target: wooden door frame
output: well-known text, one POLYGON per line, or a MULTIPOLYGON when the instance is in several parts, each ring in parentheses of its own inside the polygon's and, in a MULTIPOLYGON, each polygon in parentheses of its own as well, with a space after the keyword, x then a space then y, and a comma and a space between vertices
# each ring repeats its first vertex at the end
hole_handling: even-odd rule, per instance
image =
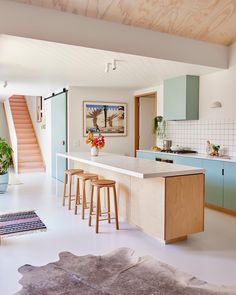
POLYGON ((140 97, 155 96, 156 101, 157 103, 157 91, 151 91, 153 92, 149 92, 137 95, 134 96, 134 154, 136 157, 136 152, 139 148, 139 132, 140 134, 139 125, 140 120, 139 109, 140 97))

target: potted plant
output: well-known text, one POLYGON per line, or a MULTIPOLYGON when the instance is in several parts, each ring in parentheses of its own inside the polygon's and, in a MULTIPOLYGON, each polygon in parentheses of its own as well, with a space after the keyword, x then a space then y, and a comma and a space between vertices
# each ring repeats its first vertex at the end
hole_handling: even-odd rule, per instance
POLYGON ((166 135, 166 122, 163 118, 162 116, 158 116, 154 118, 154 126, 153 130, 157 135, 157 137, 161 138, 159 139, 164 139, 166 135))
POLYGON ((8 185, 9 176, 8 171, 9 168, 12 164, 12 149, 9 145, 5 139, 0 137, 0 194, 2 194, 6 192, 8 185))
POLYGON ((98 156, 99 150, 103 148, 105 144, 104 135, 103 137, 101 133, 99 133, 98 137, 95 137, 93 132, 91 131, 89 131, 88 136, 86 140, 86 144, 89 144, 91 147, 91 156, 98 156))

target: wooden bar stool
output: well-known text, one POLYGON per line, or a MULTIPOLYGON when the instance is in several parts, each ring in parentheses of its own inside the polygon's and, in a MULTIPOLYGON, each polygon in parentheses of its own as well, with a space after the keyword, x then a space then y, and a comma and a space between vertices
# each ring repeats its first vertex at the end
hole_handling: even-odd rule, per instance
POLYGON ((82 219, 84 219, 85 211, 86 207, 87 207, 86 188, 86 182, 89 181, 93 181, 98 180, 98 175, 91 173, 82 173, 77 175, 76 176, 77 180, 76 181, 76 190, 75 209, 75 214, 77 214, 78 207, 80 204, 80 196, 81 198, 80 191, 80 181, 82 181, 82 219))
POLYGON ((67 197, 68 197, 69 201, 69 204, 68 209, 71 210, 71 202, 76 199, 72 199, 71 191, 72 189, 72 180, 73 176, 77 175, 84 172, 83 171, 82 169, 67 169, 69 170, 65 170, 64 175, 64 185, 63 202, 63 206, 65 206, 65 201, 67 197), (66 190, 67 184, 69 181, 69 189, 68 196, 66 194, 66 190))
POLYGON ((89 226, 91 226, 92 216, 92 215, 96 215, 96 233, 98 233, 99 227, 99 221, 109 220, 108 221, 108 223, 110 223, 112 219, 115 219, 116 223, 116 229, 119 230, 118 211, 117 201, 116 186, 115 187, 116 182, 112 180, 103 179, 101 180, 96 180, 92 182, 91 183, 91 198, 90 203, 89 222, 89 226), (100 191, 103 188, 107 189, 107 212, 101 212, 100 191), (113 189, 114 201, 115 217, 111 218, 110 205, 110 188, 112 188, 113 189), (97 190, 97 196, 96 213, 93 213, 93 204, 94 190, 95 186, 97 190), (98 217, 102 214, 107 214, 108 218, 100 218, 98 217))

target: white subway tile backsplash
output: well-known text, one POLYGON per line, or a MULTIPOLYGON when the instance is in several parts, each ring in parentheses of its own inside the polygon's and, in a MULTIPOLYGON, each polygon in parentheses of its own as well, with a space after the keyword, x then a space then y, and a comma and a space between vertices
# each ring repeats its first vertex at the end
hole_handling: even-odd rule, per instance
MULTIPOLYGON (((167 138, 172 140, 172 145, 178 145, 191 148, 201 153, 206 153, 206 141, 209 140, 215 144, 219 144, 224 151, 224 153, 230 156, 236 157, 236 119, 225 119, 223 120, 210 120, 188 121, 171 121, 167 122, 166 135, 167 138)), ((158 139, 157 144, 160 145, 162 144, 162 140, 158 139)))

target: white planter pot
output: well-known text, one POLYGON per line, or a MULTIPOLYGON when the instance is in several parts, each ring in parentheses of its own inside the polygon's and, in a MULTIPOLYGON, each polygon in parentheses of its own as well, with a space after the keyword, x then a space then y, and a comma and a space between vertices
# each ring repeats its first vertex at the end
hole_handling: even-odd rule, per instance
POLYGON ((3 194, 7 191, 9 179, 9 175, 7 172, 6 174, 0 175, 0 194, 3 194))
POLYGON ((92 147, 91 150, 91 156, 98 156, 99 152, 99 149, 95 147, 92 147))

